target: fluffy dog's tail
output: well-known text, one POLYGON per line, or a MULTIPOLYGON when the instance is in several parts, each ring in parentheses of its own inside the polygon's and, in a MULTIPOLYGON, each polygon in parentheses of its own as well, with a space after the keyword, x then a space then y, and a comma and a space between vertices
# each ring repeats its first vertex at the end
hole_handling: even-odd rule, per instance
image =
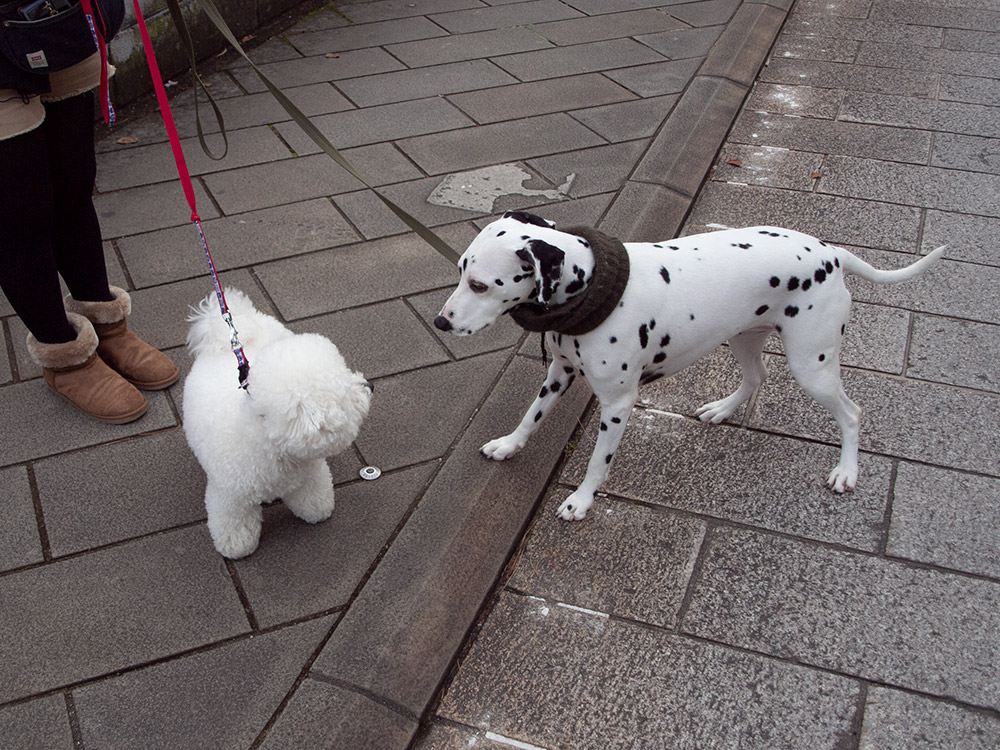
POLYGON ((873 282, 890 284, 902 282, 912 278, 922 273, 942 255, 948 246, 944 245, 938 248, 911 264, 903 268, 894 270, 884 270, 875 268, 866 262, 846 251, 841 257, 842 265, 846 271, 873 282))
MULTIPOLYGON (((224 292, 232 319, 248 357, 252 357, 252 350, 264 342, 292 335, 290 331, 272 317, 259 311, 242 291, 234 288, 225 288, 224 292)), ((191 324, 187 336, 187 348, 195 356, 205 353, 231 352, 230 330, 222 317, 216 296, 213 292, 200 301, 196 307, 192 307, 187 320, 191 324)))

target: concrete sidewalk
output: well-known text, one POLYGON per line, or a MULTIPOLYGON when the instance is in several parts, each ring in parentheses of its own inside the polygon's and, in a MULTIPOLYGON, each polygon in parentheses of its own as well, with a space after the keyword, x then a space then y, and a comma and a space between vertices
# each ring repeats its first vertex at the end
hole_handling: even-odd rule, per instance
MULTIPOLYGON (((477 446, 514 426, 543 379, 537 344, 507 321, 469 340, 440 335, 430 324, 458 274, 302 135, 245 65, 222 61, 209 77, 225 111, 231 153, 219 163, 200 154, 187 95, 173 100, 208 237, 224 279, 296 329, 326 333, 377 386, 372 413, 352 451, 332 460, 339 504, 331 520, 314 528, 272 504, 257 553, 233 564, 216 555, 204 524, 203 477, 180 431, 180 385, 154 396, 144 419, 122 428, 91 424, 50 394, 25 352, 23 327, 2 302, 0 489, 8 516, 0 535, 0 748, 449 748, 995 747, 1000 741, 1000 469, 993 435, 1000 412, 998 254, 1000 16, 986 1, 884 0, 653 3, 640 0, 382 0, 327 6, 256 49, 253 56, 367 176, 461 250, 494 213, 525 207, 560 223, 590 223, 625 239, 659 239, 725 225, 778 223, 813 232, 887 268, 949 241, 948 261, 905 287, 851 286, 857 301, 844 358, 846 390, 865 409, 859 489, 840 498, 821 488, 838 442, 831 419, 790 382, 776 339, 768 354, 771 377, 748 407, 714 430, 682 416, 732 388, 738 373, 724 350, 675 379, 646 387, 602 496, 583 524, 557 523, 553 510, 581 476, 593 432, 581 383, 517 460, 495 465, 477 455, 477 446), (450 175, 512 164, 526 176, 486 212, 427 202, 450 175), (583 416, 585 428, 567 461, 564 450, 583 416), (372 483, 357 476, 370 463, 384 472, 372 483)), ((134 327, 187 370, 184 316, 211 287, 157 113, 126 122, 101 139, 97 198, 113 280, 134 295, 134 327)))

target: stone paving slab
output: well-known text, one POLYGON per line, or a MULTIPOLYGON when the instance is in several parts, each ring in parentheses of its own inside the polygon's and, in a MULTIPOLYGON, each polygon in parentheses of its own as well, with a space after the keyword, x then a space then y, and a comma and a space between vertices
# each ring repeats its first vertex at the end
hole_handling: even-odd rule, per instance
POLYGON ((922 315, 915 315, 914 320, 913 337, 909 354, 907 372, 910 377, 1000 393, 1000 376, 994 367, 992 353, 1000 350, 1000 330, 997 326, 968 321, 922 315))
POLYGON ((348 747, 360 750, 380 750, 384 748, 407 747, 418 728, 417 722, 389 706, 354 691, 320 679, 306 679, 298 689, 260 746, 265 750, 280 750, 299 747, 348 747))
POLYGON ((5 603, 6 617, 0 625, 0 699, 4 702, 159 659, 246 632, 250 627, 221 559, 204 542, 205 528, 184 529, 139 540, 0 578, 0 597, 5 603))
MULTIPOLYGON (((243 266, 247 263, 259 263, 354 243, 360 239, 357 233, 325 197, 294 204, 287 203, 272 209, 263 209, 202 222, 217 270, 224 271, 243 266)), ((204 275, 204 258, 180 249, 188 247, 197 230, 193 225, 185 225, 118 239, 117 246, 135 284, 143 288, 204 275)))
MULTIPOLYGON (((484 56, 493 57, 547 48, 552 46, 532 30, 527 28, 499 29, 467 34, 442 40, 437 38, 391 45, 385 48, 411 68, 415 68, 474 59, 478 59, 484 56)), ((432 24, 439 33, 441 28, 432 24)))
POLYGON ((48 546, 52 556, 59 557, 141 536, 163 529, 194 523, 205 518, 203 499, 205 479, 179 428, 151 435, 144 442, 122 441, 56 456, 34 463, 35 482, 44 517, 48 546))
POLYGON ((996 708, 1000 703, 1000 671, 997 666, 1000 614, 994 605, 1000 583, 910 567, 896 562, 743 529, 727 528, 708 533, 706 551, 688 606, 681 618, 681 632, 891 685, 954 698, 975 705, 996 708))
POLYGON ((894 489, 893 513, 885 549, 890 555, 978 575, 1000 578, 1000 544, 1000 523, 994 509, 1000 494, 1000 480, 994 477, 978 476, 911 463, 900 463, 894 489))
MULTIPOLYGON (((848 371, 843 374, 844 389, 863 411, 859 445, 865 450, 978 472, 993 473, 999 463, 995 444, 981 440, 987 433, 1000 405, 1000 399, 994 394, 982 394, 929 383, 891 379, 861 371, 848 371)), ((749 425, 788 434, 839 443, 839 431, 830 415, 820 407, 811 408, 812 399, 794 386, 783 362, 776 363, 762 389, 749 425)))
POLYGON ((680 747, 739 746, 749 748, 801 747, 835 748, 839 737, 850 733, 860 686, 850 679, 688 639, 594 612, 582 611, 541 599, 504 593, 469 654, 465 657, 441 709, 442 716, 472 727, 487 728, 511 741, 529 741, 531 746, 589 748, 652 746, 669 736, 680 747), (498 652, 506 656, 500 663, 491 656, 498 652))
POLYGON ((867 696, 864 721, 859 740, 860 750, 874 750, 879 747, 888 750, 905 750, 919 746, 936 747, 951 746, 979 750, 995 747, 1000 740, 1000 718, 983 713, 972 711, 943 702, 929 700, 922 696, 882 687, 871 687, 867 696))
POLYGON ((15 705, 9 708, 0 709, 0 743, 7 747, 69 748, 73 747, 73 737, 67 713, 65 699, 61 696, 55 695, 15 705))
POLYGON ((557 519, 556 510, 570 492, 559 489, 541 507, 529 540, 507 585, 514 590, 531 591, 532 595, 669 628, 676 628, 678 612, 707 526, 700 518, 600 498, 591 512, 600 522, 574 527, 557 519), (628 545, 620 544, 626 538, 634 541, 628 545))
POLYGON ((0 497, 2 497, 7 520, 5 533, 0 539, 0 570, 12 569, 40 562, 44 559, 36 521, 29 476, 23 468, 15 467, 0 471, 0 497))
POLYGON ((284 696, 297 680, 302 664, 318 646, 331 624, 331 618, 327 617, 248 638, 241 638, 180 660, 169 661, 136 671, 116 680, 92 684, 74 692, 74 701, 80 722, 80 732, 86 746, 109 748, 135 747, 135 738, 144 737, 144 748, 168 750, 184 747, 243 748, 250 746, 284 696), (191 717, 188 721, 178 722, 177 716, 191 717))

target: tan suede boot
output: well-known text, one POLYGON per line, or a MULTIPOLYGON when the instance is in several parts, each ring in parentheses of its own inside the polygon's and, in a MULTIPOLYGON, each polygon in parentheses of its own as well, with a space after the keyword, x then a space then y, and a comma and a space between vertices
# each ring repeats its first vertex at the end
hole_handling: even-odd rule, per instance
POLYGON ((82 315, 91 321, 99 339, 97 353, 108 365, 137 388, 144 390, 159 390, 169 386, 179 379, 179 370, 169 357, 145 342, 127 327, 126 320, 131 311, 131 300, 127 291, 115 286, 109 286, 115 300, 93 302, 76 300, 68 294, 64 301, 67 311, 82 315))
POLYGON ((91 323, 82 316, 67 312, 67 317, 77 334, 77 338, 70 342, 54 344, 42 343, 29 333, 27 339, 28 351, 34 362, 43 368, 43 377, 51 389, 90 416, 107 423, 121 424, 133 421, 146 413, 149 404, 140 392, 112 369, 97 355, 98 337, 91 323))

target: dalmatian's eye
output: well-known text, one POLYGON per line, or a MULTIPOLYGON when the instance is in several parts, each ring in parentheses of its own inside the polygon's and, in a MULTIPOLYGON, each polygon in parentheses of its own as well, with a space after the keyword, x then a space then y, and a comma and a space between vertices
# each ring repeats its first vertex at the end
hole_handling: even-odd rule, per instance
POLYGON ((485 293, 489 287, 485 284, 479 281, 473 280, 469 280, 469 287, 474 293, 479 294, 485 293))

